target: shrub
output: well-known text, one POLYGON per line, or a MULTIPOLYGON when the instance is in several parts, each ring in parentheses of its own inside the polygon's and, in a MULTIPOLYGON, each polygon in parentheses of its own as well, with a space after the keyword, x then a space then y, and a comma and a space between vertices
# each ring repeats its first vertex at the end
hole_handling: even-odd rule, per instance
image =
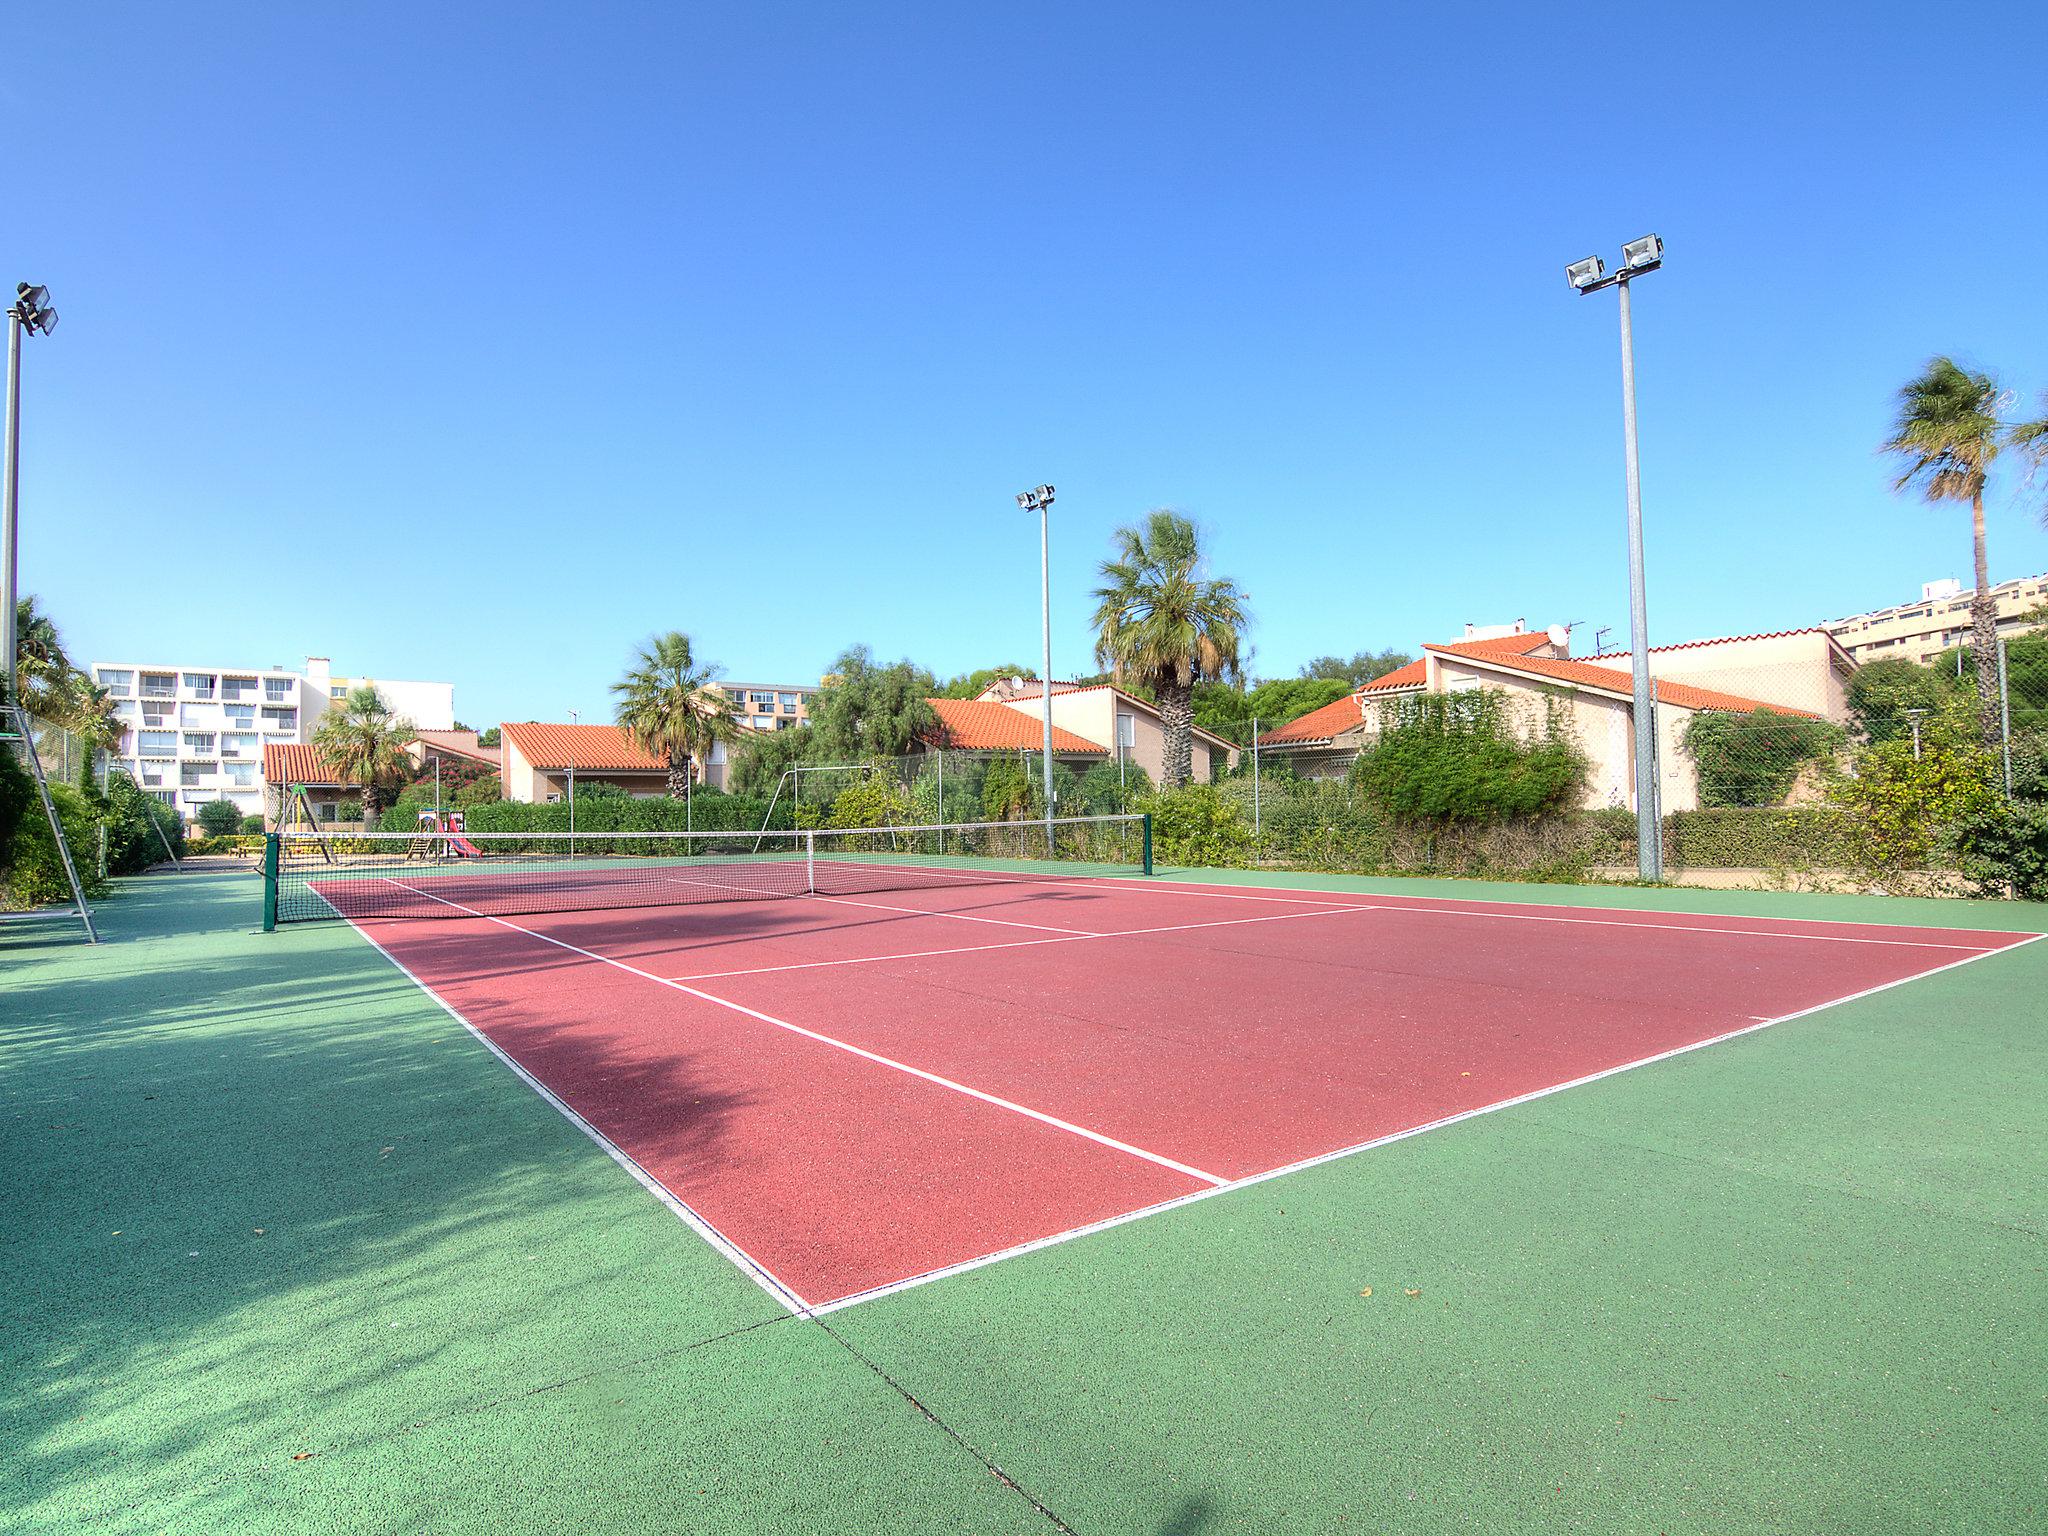
POLYGON ((908 799, 895 785, 886 772, 875 772, 842 790, 834 797, 823 825, 833 829, 865 828, 907 824, 910 819, 908 799))
POLYGON ((11 748, 0 747, 0 869, 5 869, 11 862, 11 849, 20 827, 37 799, 33 778, 11 748))
POLYGON ((1948 832, 1948 848, 1958 868, 1981 895, 2011 895, 2024 900, 2048 900, 2048 803, 2021 801, 2009 805, 1993 803, 1961 819, 1948 832))
POLYGON ((1235 803, 1214 785, 1191 785, 1153 795, 1145 807, 1152 814, 1155 856, 1165 863, 1227 868, 1245 863, 1252 849, 1252 828, 1235 803))
POLYGON ((173 809, 141 790, 127 773, 116 771, 109 774, 105 800, 106 860, 109 874, 130 874, 140 872, 166 859, 166 844, 180 858, 186 853, 185 827, 173 809))
POLYGON ((1426 823, 1491 823, 1541 816, 1571 807, 1584 785, 1586 764, 1557 712, 1547 712, 1542 728, 1529 741, 1518 738, 1503 700, 1495 689, 1444 695, 1426 695, 1407 700, 1389 713, 1390 723, 1352 765, 1351 780, 1386 815, 1401 820, 1426 823))
POLYGON ((1060 789, 1060 810, 1063 815, 1101 815, 1118 814, 1133 809, 1153 791, 1152 782, 1144 770, 1132 762, 1120 767, 1115 761, 1095 763, 1077 778, 1071 791, 1060 789))
MULTIPOLYGON (((1668 814, 1663 825, 1667 861, 1677 867, 1792 869, 1840 868, 1854 863, 1850 830, 1841 811, 1829 806, 1706 809, 1668 814)), ((1631 811, 1593 813, 1618 816, 1626 823, 1623 833, 1629 859, 1634 857, 1634 819, 1631 811)))
POLYGON ((200 806, 195 819, 201 831, 209 837, 221 837, 233 835, 239 830, 242 820, 242 812, 234 802, 224 797, 200 806))
POLYGON ((262 815, 248 815, 243 818, 239 828, 240 833, 247 835, 261 835, 265 830, 265 821, 262 815))
POLYGON ((1025 818, 1029 813, 1033 798, 1030 777, 1021 760, 1005 755, 990 760, 986 766, 980 793, 981 819, 990 822, 1025 818))
MULTIPOLYGON (((6 893, 15 904, 26 907, 71 900, 72 892, 47 821, 37 805, 35 814, 22 816, 15 825, 6 874, 6 893)), ((97 849, 98 820, 81 792, 67 784, 51 784, 50 792, 74 867, 89 898, 103 893, 105 885, 98 872, 97 849)))
POLYGON ((1803 766, 1826 758, 1846 741, 1846 732, 1830 722, 1757 709, 1747 714, 1713 710, 1697 712, 1682 730, 1681 745, 1696 763, 1700 803, 1708 808, 1777 806, 1783 804, 1803 766))
POLYGON ((1917 758, 1909 742, 1895 739, 1872 746, 1860 755, 1853 774, 1830 788, 1828 802, 1843 813, 1851 864, 1883 886, 1905 872, 1926 868, 1947 826, 1974 819, 1995 807, 1998 759, 1981 748, 1926 742, 1917 758))

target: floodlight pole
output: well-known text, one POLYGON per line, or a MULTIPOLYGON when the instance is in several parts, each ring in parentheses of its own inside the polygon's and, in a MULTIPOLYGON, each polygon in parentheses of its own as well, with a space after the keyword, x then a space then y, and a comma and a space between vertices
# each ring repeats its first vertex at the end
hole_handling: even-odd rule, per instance
POLYGON ((1649 672, 1645 567, 1643 545, 1630 284, 1633 278, 1661 266, 1663 246, 1654 234, 1625 248, 1622 269, 1605 275, 1597 258, 1573 265, 1567 275, 1582 296, 1610 286, 1618 288, 1620 320, 1630 602, 1632 698, 1639 877, 1646 881, 1662 881, 1664 872, 1656 739, 1654 682, 1649 672))
POLYGON ((571 709, 569 713, 572 730, 569 746, 567 773, 569 857, 574 858, 575 814, 575 751, 574 728, 579 720, 579 711, 571 709))
POLYGON ((22 321, 18 306, 8 309, 8 349, 4 445, 4 487, 0 487, 0 699, 12 699, 17 679, 17 567, 19 392, 22 321))
POLYGON ((1038 510, 1041 523, 1042 671, 1041 682, 1042 746, 1042 793, 1047 851, 1049 857, 1054 846, 1052 760, 1052 662, 1050 616, 1049 551, 1049 509, 1055 499, 1053 486, 1046 484, 1018 496, 1019 505, 1027 510, 1038 510))
POLYGON ((47 290, 39 285, 18 283, 16 301, 8 307, 8 351, 3 462, 0 466, 0 700, 16 701, 17 667, 18 545, 18 488, 20 355, 23 332, 48 335, 57 324, 57 312, 49 306, 47 290))

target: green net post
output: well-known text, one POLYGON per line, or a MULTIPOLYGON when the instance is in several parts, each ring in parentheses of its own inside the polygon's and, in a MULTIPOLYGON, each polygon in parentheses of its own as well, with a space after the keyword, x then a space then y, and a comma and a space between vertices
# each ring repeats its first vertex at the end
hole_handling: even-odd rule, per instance
POLYGON ((1142 835, 1142 863, 1143 873, 1148 876, 1154 874, 1153 838, 1152 815, 1148 812, 1141 815, 1142 835))
POLYGON ((281 836, 277 831, 266 833, 263 861, 264 895, 263 900, 263 932, 274 932, 277 925, 278 897, 278 882, 281 836))

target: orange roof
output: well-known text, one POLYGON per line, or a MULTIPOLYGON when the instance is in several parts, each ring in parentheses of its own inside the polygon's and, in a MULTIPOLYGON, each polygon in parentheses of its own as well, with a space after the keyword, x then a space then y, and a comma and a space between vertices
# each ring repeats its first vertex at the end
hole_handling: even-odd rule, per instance
MULTIPOLYGON (((928 701, 940 720, 944 745, 959 750, 995 750, 1040 749, 1043 742, 1043 721, 1004 704, 980 700, 934 699, 928 701)), ((1055 725, 1051 734, 1054 755, 1087 755, 1106 758, 1108 749, 1055 725)))
POLYGON ((263 747, 263 777, 270 784, 302 784, 326 786, 341 786, 345 782, 326 761, 317 748, 311 744, 289 743, 268 743, 263 747))
POLYGON ((666 772, 667 764, 636 747, 623 729, 613 725, 593 725, 534 722, 509 722, 502 725, 501 740, 521 753, 533 768, 558 771, 572 766, 595 772, 666 772))
POLYGON ((422 730, 417 733, 416 741, 439 752, 468 758, 495 766, 499 763, 498 749, 482 747, 475 731, 448 731, 422 730))
POLYGON ((1421 687, 1426 683, 1426 662, 1418 659, 1363 685, 1360 689, 1361 693, 1392 691, 1404 688, 1421 687))
MULTIPOLYGON (((1506 670, 1529 673, 1563 682, 1625 694, 1633 693, 1633 677, 1629 671, 1566 659, 1517 656, 1511 660, 1500 655, 1484 656, 1474 644, 1425 645, 1429 651, 1482 659, 1506 670)), ((1656 701, 1688 709, 1748 712, 1760 709, 1786 715, 1818 719, 1812 712, 1667 679, 1653 678, 1656 701)))
POLYGON ((1651 652, 1672 651, 1749 641, 1785 638, 1806 634, 1818 634, 1834 638, 1831 631, 1817 626, 1810 626, 1805 628, 1702 639, 1650 647, 1651 652))
POLYGON ((1260 744, 1310 744, 1327 741, 1363 723, 1365 696, 1423 687, 1426 680, 1426 664, 1419 659, 1367 683, 1353 693, 1301 716, 1260 736, 1260 744))
MULTIPOLYGON (((1551 643, 1546 632, 1525 632, 1482 639, 1448 643, 1480 654, 1525 655, 1551 643)), ((1447 648, 1426 646, 1425 649, 1447 648)))

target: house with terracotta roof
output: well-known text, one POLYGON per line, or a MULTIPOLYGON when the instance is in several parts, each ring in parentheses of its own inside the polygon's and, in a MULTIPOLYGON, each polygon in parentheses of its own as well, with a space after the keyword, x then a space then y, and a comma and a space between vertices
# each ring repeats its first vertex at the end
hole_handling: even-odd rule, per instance
MULTIPOLYGON (((1634 806, 1633 674, 1627 654, 1573 659, 1564 627, 1534 633, 1518 622, 1503 633, 1470 630, 1461 641, 1425 645, 1420 659, 1259 738, 1261 754, 1284 754, 1294 771, 1306 777, 1340 776, 1408 697, 1484 688, 1500 691, 1523 719, 1535 722, 1556 705, 1588 760, 1587 807, 1634 806)), ((1759 710, 1806 718, 1843 720, 1847 711, 1847 682, 1855 667, 1837 642, 1822 629, 1701 641, 1657 648, 1650 653, 1660 764, 1660 798, 1667 813, 1698 806, 1697 770, 1681 746, 1691 720, 1707 711, 1747 714, 1759 710)))
POLYGON ((500 765, 500 748, 481 746, 477 732, 470 730, 422 730, 406 750, 417 770, 430 770, 436 757, 447 767, 461 767, 498 772, 500 765))
MULTIPOLYGON (((1142 769, 1156 785, 1164 779, 1166 733, 1164 720, 1156 706, 1112 684, 1086 685, 1054 679, 1051 685, 1052 716, 1056 733, 1064 730, 1103 749, 1113 759, 1142 769)), ((1033 723, 1030 746, 1037 747, 1044 694, 1037 680, 998 678, 974 700, 1026 715, 1033 723)), ((1193 782, 1206 783, 1228 771, 1237 748, 1232 742, 1196 727, 1191 763, 1193 782)))
POLYGON ((667 764, 638 748, 622 728, 606 724, 576 724, 526 721, 501 725, 501 783, 504 799, 528 803, 549 803, 566 798, 571 774, 579 787, 603 782, 644 798, 667 793, 667 764))
MULTIPOLYGON (((939 734, 928 745, 950 751, 977 753, 1037 752, 1043 749, 1043 725, 1037 714, 1028 715, 987 699, 966 700, 934 698, 927 701, 939 718, 939 734)), ((1052 743, 1052 758, 1082 771, 1110 757, 1110 748, 1054 723, 1052 743)))

